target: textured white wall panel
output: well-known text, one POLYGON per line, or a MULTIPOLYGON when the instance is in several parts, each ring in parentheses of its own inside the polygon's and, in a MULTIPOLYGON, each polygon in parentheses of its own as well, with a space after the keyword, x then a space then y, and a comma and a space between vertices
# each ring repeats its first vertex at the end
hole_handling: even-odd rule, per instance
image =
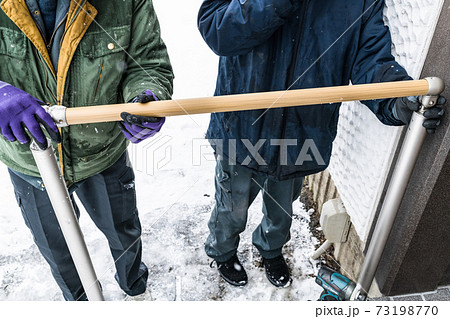
MULTIPOLYGON (((338 135, 334 143, 332 158, 329 170, 360 238, 365 241, 367 237, 387 175, 398 141, 401 129, 384 125, 376 119, 369 109, 359 102, 343 104, 340 115, 338 135)), ((398 62, 403 66, 413 78, 419 78, 443 3, 443 0, 386 0, 385 21, 390 28, 393 41, 393 54, 398 62)))

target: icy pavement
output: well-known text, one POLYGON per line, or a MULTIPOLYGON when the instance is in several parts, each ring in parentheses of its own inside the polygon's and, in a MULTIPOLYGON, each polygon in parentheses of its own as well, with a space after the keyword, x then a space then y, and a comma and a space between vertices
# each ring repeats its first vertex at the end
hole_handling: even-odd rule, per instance
MULTIPOLYGON (((266 278, 259 254, 251 243, 251 233, 261 219, 261 197, 257 198, 250 210, 248 227, 242 235, 239 250, 239 256, 249 276, 249 284, 241 288, 230 286, 220 278, 216 268, 210 268, 211 259, 206 256, 203 246, 208 234, 207 222, 214 203, 214 188, 213 177, 215 164, 211 157, 212 153, 203 137, 209 117, 204 115, 193 118, 183 117, 169 119, 160 135, 145 144, 129 148, 135 170, 139 212, 143 230, 143 259, 150 271, 148 286, 155 300, 302 300, 315 300, 320 294, 320 289, 314 282, 315 265, 308 260, 316 242, 308 230, 309 215, 298 200, 294 205, 294 221, 291 230, 292 239, 286 246, 284 252, 291 270, 293 281, 289 288, 277 288, 270 284, 266 278)), ((0 213, 0 300, 61 300, 62 296, 52 277, 48 267, 35 246, 28 230, 25 226, 14 198, 6 170, 3 165, 0 175, 2 209, 0 213)), ((123 300, 124 296, 114 279, 114 266, 105 238, 89 219, 86 212, 82 211, 80 223, 100 281, 107 300, 123 300)))

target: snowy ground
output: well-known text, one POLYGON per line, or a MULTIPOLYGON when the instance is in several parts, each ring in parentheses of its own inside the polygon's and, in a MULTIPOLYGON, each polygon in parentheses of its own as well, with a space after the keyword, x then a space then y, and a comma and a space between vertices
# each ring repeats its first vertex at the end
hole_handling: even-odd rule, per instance
MULTIPOLYGON (((174 118, 168 121, 162 133, 153 140, 166 142, 156 152, 155 161, 166 156, 171 159, 165 166, 153 171, 153 166, 144 167, 142 160, 151 152, 145 152, 152 143, 130 149, 137 176, 136 184, 141 222, 143 227, 143 259, 150 269, 149 287, 155 300, 314 300, 320 293, 320 289, 314 282, 313 276, 315 268, 309 260, 315 242, 308 229, 309 216, 299 201, 295 202, 295 215, 292 230, 292 238, 285 250, 294 280, 289 288, 277 289, 267 281, 257 251, 251 246, 251 233, 261 218, 261 197, 251 206, 248 228, 243 234, 239 251, 242 262, 249 274, 249 284, 243 288, 232 287, 219 278, 217 270, 209 267, 210 259, 204 254, 203 245, 208 233, 207 222, 214 203, 213 180, 214 162, 209 160, 210 151, 202 139, 208 116, 195 116, 195 120, 200 127, 188 118, 174 118), (193 140, 203 142, 201 166, 193 155, 193 140)), ((4 205, 0 213, 0 300, 61 300, 62 296, 52 278, 48 267, 35 246, 16 205, 4 166, 0 178, 2 189, 0 200, 4 205)), ((90 220, 86 213, 82 213, 80 222, 107 300, 121 300, 124 296, 114 280, 114 266, 107 247, 107 242, 90 220)))
MULTIPOLYGON (((203 245, 208 233, 207 222, 214 203, 214 186, 213 182, 214 166, 211 150, 203 139, 209 119, 207 115, 170 118, 159 135, 144 144, 130 147, 130 152, 137 176, 136 181, 138 204, 143 231, 143 260, 150 269, 149 288, 155 300, 316 300, 321 290, 314 282, 315 265, 309 261, 309 255, 313 252, 315 241, 308 229, 309 216, 299 201, 295 203, 292 238, 285 248, 285 255, 292 271, 293 282, 290 287, 282 289, 275 288, 266 279, 257 251, 251 244, 251 233, 261 219, 261 197, 257 198, 250 210, 248 228, 242 235, 239 255, 249 275, 249 284, 242 288, 232 287, 220 279, 216 269, 208 267, 211 260, 204 254, 203 245)), ((0 300, 61 300, 62 296, 51 275, 50 270, 33 243, 31 235, 25 226, 16 203, 5 166, 0 163, 0 201, 2 205, 0 212, 0 300)), ((201 0, 153 0, 161 23, 163 37, 167 44, 176 76, 174 98, 182 98, 212 95, 216 76, 217 59, 204 44, 196 29, 196 16, 201 0)), ((114 280, 114 265, 104 238, 90 220, 86 213, 82 212, 80 223, 107 300, 121 300, 125 297, 114 280)))

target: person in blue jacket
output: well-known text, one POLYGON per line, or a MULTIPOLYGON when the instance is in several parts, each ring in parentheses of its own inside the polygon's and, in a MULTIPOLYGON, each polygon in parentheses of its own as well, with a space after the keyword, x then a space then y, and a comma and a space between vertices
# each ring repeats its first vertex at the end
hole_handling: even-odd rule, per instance
MULTIPOLYGON (((411 79, 403 67, 397 63, 391 53, 391 39, 388 27, 383 23, 384 0, 204 0, 199 11, 198 26, 201 34, 208 45, 220 58, 215 95, 224 95, 257 92, 405 80, 411 79)), ((208 224, 210 232, 205 245, 206 254, 217 262, 219 274, 232 285, 243 286, 249 280, 236 254, 239 242, 239 235, 246 227, 248 208, 261 190, 263 198, 263 218, 253 233, 252 241, 261 254, 267 277, 272 284, 279 287, 288 286, 291 280, 288 267, 282 254, 282 248, 290 238, 292 202, 299 197, 304 177, 325 170, 329 163, 333 141, 336 135, 340 103, 333 104, 221 113, 212 113, 207 136, 216 153, 216 204, 208 224)), ((381 122, 387 125, 403 125, 409 122, 413 111, 419 108, 418 97, 363 101, 381 122)), ((444 111, 440 106, 446 102, 442 97, 437 106, 427 111, 424 125, 430 133, 434 132, 444 111)))

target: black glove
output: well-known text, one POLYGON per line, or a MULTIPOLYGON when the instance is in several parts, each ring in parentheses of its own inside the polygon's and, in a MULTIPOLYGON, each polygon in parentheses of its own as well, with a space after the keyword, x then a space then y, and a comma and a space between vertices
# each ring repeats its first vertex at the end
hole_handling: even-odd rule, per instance
POLYGON ((153 101, 158 101, 157 97, 155 96, 153 92, 149 90, 146 90, 140 94, 133 99, 132 102, 135 103, 147 103, 153 101))
MULTIPOLYGON (((130 114, 126 112, 122 112, 121 115, 123 122, 118 122, 121 128, 123 133, 127 139, 134 143, 138 143, 148 138, 153 136, 161 130, 161 128, 165 122, 165 117, 150 117, 130 114)), ((146 90, 131 101, 134 103, 146 103, 152 101, 158 101, 157 97, 149 90, 146 90)))
MULTIPOLYGON (((393 116, 403 123, 407 124, 411 121, 412 113, 419 110, 421 105, 420 100, 418 96, 411 96, 407 97, 396 98, 393 108, 393 116)), ((445 112, 442 106, 447 102, 444 96, 440 96, 437 101, 436 105, 432 107, 427 109, 423 114, 426 119, 423 124, 429 134, 433 134, 440 123, 440 119, 441 119, 445 112)))

